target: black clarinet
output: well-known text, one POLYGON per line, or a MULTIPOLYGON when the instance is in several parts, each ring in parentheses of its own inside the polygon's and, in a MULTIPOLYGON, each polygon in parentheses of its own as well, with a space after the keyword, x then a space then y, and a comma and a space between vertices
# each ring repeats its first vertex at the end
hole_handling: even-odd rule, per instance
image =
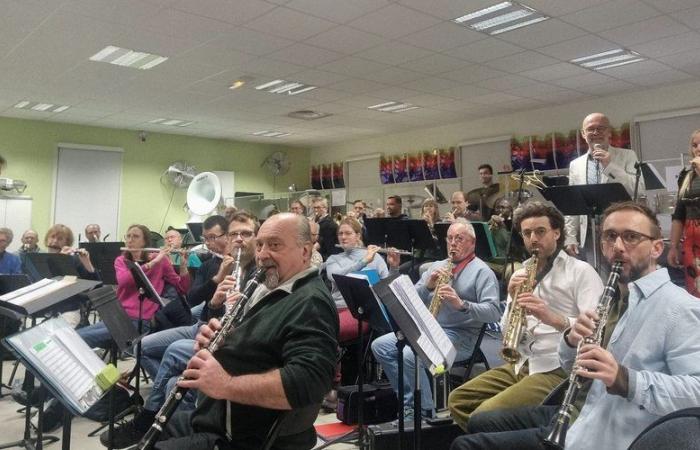
MULTIPOLYGON (((258 286, 264 280, 266 273, 266 268, 261 268, 256 271, 251 279, 247 283, 240 299, 236 302, 235 306, 222 317, 221 322, 221 328, 216 331, 209 344, 205 349, 212 353, 216 351, 226 338, 240 323, 243 318, 245 307, 250 297, 258 286)), ((163 430, 185 396, 189 389, 181 387, 176 385, 170 392, 163 405, 158 412, 153 423, 147 432, 136 447, 141 450, 149 450, 153 448, 163 430)), ((179 380, 185 379, 185 376, 180 376, 179 380)))
MULTIPOLYGON (((549 433, 543 440, 544 447, 559 450, 564 449, 565 441, 575 400, 584 383, 591 380, 576 374, 577 367, 575 361, 569 377, 569 385, 561 405, 555 417, 554 423, 549 433)), ((578 358, 582 344, 594 344, 601 345, 605 326, 620 275, 622 268, 622 262, 616 261, 613 265, 603 292, 596 307, 596 312, 599 318, 595 325, 593 334, 579 341, 577 348, 576 357, 578 358)))

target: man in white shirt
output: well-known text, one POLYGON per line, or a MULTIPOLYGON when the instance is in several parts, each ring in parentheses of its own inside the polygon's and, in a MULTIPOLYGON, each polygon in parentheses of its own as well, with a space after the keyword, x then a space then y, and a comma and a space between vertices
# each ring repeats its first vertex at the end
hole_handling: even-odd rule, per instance
MULTIPOLYGON (((635 151, 610 146, 611 128, 609 119, 603 113, 591 113, 583 120, 581 134, 588 146, 588 152, 572 161, 569 168, 569 185, 599 184, 610 183, 621 183, 631 197, 633 196, 635 183, 635 165, 638 161, 635 151)), ((566 216, 566 250, 569 255, 576 256, 580 254, 580 247, 585 247, 584 256, 588 262, 593 263, 593 244, 591 239, 585 239, 590 232, 587 216, 566 216)), ((645 189, 643 179, 640 178, 638 191, 643 193, 645 189)))
MULTIPOLYGON (((517 343, 513 361, 492 369, 469 381, 452 392, 448 403, 452 416, 464 430, 472 413, 539 404, 555 386, 567 376, 560 366, 557 350, 562 332, 572 325, 581 311, 593 308, 603 289, 602 282, 591 266, 568 255, 562 250, 564 241, 564 219, 557 209, 532 201, 516 210, 514 224, 521 234, 528 252, 532 254, 536 249, 538 257, 534 290, 518 292, 526 277, 526 269, 521 269, 511 277, 506 311, 501 321, 504 337, 509 330, 509 317, 515 301, 524 311, 527 320, 523 332, 524 338, 517 343)), ((525 262, 525 267, 532 263, 531 259, 525 262)))

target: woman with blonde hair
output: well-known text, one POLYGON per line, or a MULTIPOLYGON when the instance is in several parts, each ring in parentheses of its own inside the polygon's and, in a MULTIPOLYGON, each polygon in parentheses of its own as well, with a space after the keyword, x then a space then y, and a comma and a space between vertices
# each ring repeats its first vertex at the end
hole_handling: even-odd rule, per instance
POLYGON ((679 176, 679 188, 676 208, 672 216, 672 224, 670 240, 670 247, 667 258, 670 266, 684 268, 687 291, 695 296, 700 298, 700 128, 691 134, 689 147, 690 161, 690 168, 684 169, 679 176), (680 247, 681 237, 683 238, 683 248, 680 247))

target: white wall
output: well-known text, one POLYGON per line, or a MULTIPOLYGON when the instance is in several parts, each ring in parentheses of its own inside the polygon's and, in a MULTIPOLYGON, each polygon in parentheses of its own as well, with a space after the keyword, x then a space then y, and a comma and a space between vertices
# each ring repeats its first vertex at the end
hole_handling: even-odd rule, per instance
POLYGON ((465 141, 496 136, 509 135, 545 134, 554 131, 566 131, 580 127, 581 121, 589 112, 606 112, 614 126, 632 120, 636 115, 700 106, 700 82, 695 82, 664 87, 651 90, 632 92, 615 96, 609 96, 551 107, 508 114, 431 128, 367 139, 328 145, 312 149, 310 160, 316 164, 342 160, 349 157, 363 154, 382 153, 391 148, 391 153, 412 152, 434 148, 454 146, 465 141))

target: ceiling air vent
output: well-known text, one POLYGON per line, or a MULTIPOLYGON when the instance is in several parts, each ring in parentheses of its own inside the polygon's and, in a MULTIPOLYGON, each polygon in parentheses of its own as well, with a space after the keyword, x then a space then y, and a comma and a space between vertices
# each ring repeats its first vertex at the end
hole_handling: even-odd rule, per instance
POLYGON ((288 117, 305 120, 314 120, 330 116, 330 113, 326 113, 310 110, 298 110, 300 111, 289 112, 288 117))

